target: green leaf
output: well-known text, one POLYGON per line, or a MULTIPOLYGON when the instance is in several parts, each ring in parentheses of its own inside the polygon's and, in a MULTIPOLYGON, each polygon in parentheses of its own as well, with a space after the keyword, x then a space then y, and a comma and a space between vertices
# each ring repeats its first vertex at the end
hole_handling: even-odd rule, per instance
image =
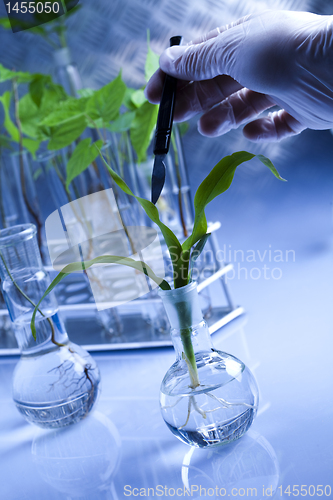
POLYGON ((156 72, 159 67, 159 55, 152 51, 151 47, 150 46, 150 34, 148 29, 147 32, 147 41, 148 49, 147 56, 145 64, 145 76, 146 82, 148 82, 152 75, 156 72))
POLYGON ((150 103, 147 100, 141 107, 136 110, 136 114, 131 126, 130 132, 130 136, 133 147, 137 155, 138 162, 142 162, 146 157, 146 153, 148 148, 151 141, 152 134, 156 124, 158 112, 158 106, 150 103))
POLYGON ((20 138, 19 131, 18 129, 12 121, 10 115, 11 92, 7 91, 1 96, 0 97, 0 103, 1 101, 3 106, 5 117, 3 125, 14 142, 19 142, 20 138))
POLYGON ((103 141, 100 140, 91 145, 91 138, 87 138, 79 142, 67 164, 67 171, 66 188, 68 189, 69 184, 80 174, 89 167, 90 164, 95 160, 98 155, 98 149, 102 147, 103 141))
POLYGON ((28 31, 28 32, 33 34, 38 35, 46 39, 48 38, 47 35, 47 31, 41 26, 37 26, 30 28, 29 26, 28 31))
MULTIPOLYGON (((244 151, 240 151, 227 156, 220 160, 200 185, 197 190, 194 199, 194 208, 195 212, 194 223, 192 234, 182 245, 184 251, 189 249, 207 233, 207 223, 205 213, 205 208, 213 199, 227 190, 230 186, 232 182, 236 168, 241 164, 254 158, 256 155, 244 151)), ((283 180, 270 160, 262 155, 257 155, 258 159, 267 166, 278 179, 283 180)))
POLYGON ((58 107, 60 102, 67 99, 63 89, 60 85, 51 84, 53 85, 48 85, 48 87, 44 89, 43 95, 41 103, 39 110, 40 120, 39 127, 46 129, 46 127, 40 124, 40 122, 54 111, 58 107))
POLYGON ((90 97, 96 92, 93 89, 89 88, 85 88, 77 91, 78 95, 81 97, 90 97))
POLYGON ((33 100, 30 93, 27 93, 20 99, 18 105, 18 109, 22 130, 22 132, 32 138, 38 137, 39 133, 39 109, 33 100))
MULTIPOLYGON (((24 147, 35 157, 35 154, 39 147, 41 140, 41 134, 38 128, 38 114, 37 116, 38 109, 32 100, 30 95, 26 94, 18 103, 18 111, 21 125, 22 133, 29 136, 29 138, 23 138, 22 141, 24 147)), ((4 126, 13 141, 19 142, 20 138, 19 131, 15 124, 11 121, 10 112, 11 93, 6 91, 0 99, 4 107, 5 117, 4 126)))
POLYGON ((8 136, 1 134, 0 135, 0 147, 6 148, 8 149, 12 149, 10 138, 8 136))
MULTIPOLYGON (((38 149, 40 144, 40 140, 34 140, 36 137, 35 131, 37 130, 36 125, 36 117, 34 113, 33 107, 36 108, 28 93, 19 102, 19 113, 22 130, 26 135, 30 135, 33 139, 29 138, 23 138, 22 141, 23 146, 35 157, 35 154, 38 149), (28 109, 31 104, 32 108, 28 109), (29 113, 26 116, 25 112, 29 113)), ((15 124, 11 121, 10 112, 11 92, 5 92, 0 98, 0 100, 3 104, 5 116, 4 125, 12 140, 18 143, 20 140, 20 136, 19 131, 15 124)))
POLYGON ((191 263, 195 262, 198 258, 202 252, 206 244, 209 237, 210 237, 211 233, 206 233, 198 242, 192 251, 191 258, 191 263))
POLYGON ((134 91, 131 96, 131 101, 135 108, 138 108, 142 106, 147 100, 144 94, 144 93, 143 89, 139 89, 135 91, 134 91))
POLYGON ((133 104, 132 99, 132 95, 138 90, 128 87, 126 87, 125 93, 123 98, 123 102, 122 103, 127 109, 132 111, 136 109, 136 106, 133 104))
POLYGON ((136 261, 130 258, 118 256, 104 255, 88 261, 73 263, 66 265, 62 271, 56 277, 51 283, 39 301, 34 310, 31 321, 31 330, 34 338, 36 341, 36 332, 35 321, 38 310, 41 303, 45 298, 55 287, 61 280, 70 274, 76 272, 81 272, 88 269, 96 264, 118 264, 133 268, 142 272, 145 274, 160 286, 164 290, 170 290, 170 285, 164 280, 156 276, 152 269, 145 263, 141 261, 136 261))
POLYGON ((268 167, 271 171, 279 180, 287 182, 286 181, 286 179, 282 178, 277 170, 273 164, 270 159, 269 159, 263 155, 259 154, 260 155, 256 155, 256 156, 264 165, 268 167))
POLYGON ((25 148, 31 153, 34 159, 36 159, 36 153, 40 145, 40 141, 27 138, 23 138, 22 143, 25 148))
POLYGON ((12 71, 6 68, 1 64, 0 65, 0 83, 9 80, 15 79, 19 83, 27 83, 31 81, 34 77, 34 75, 27 72, 20 72, 12 71))
POLYGON ((108 122, 107 124, 102 120, 104 119, 100 118, 93 120, 87 115, 85 115, 87 119, 87 125, 89 128, 100 129, 108 128, 109 124, 108 122))
POLYGON ((188 277, 188 282, 192 281, 191 280, 192 272, 194 264, 194 263, 198 258, 202 252, 205 246, 207 241, 211 234, 212 233, 206 233, 198 242, 194 248, 193 248, 190 259, 189 269, 190 271, 188 277))
POLYGON ((113 132, 121 132, 129 130, 132 123, 135 117, 135 112, 127 112, 122 114, 118 117, 118 118, 106 126, 107 129, 113 132))
POLYGON ((0 18, 0 26, 4 28, 5 29, 11 29, 11 25, 8 17, 4 17, 0 18))
POLYGON ((43 98, 44 89, 47 84, 52 82, 51 77, 48 75, 37 74, 30 83, 29 88, 29 92, 32 100, 36 105, 39 108, 41 104, 42 96, 43 98))
POLYGON ((180 257, 182 253, 182 248, 180 243, 178 239, 174 233, 159 219, 159 215, 158 210, 155 205, 148 200, 142 198, 134 195, 123 179, 111 168, 105 160, 100 150, 99 152, 100 156, 103 162, 107 168, 112 178, 119 188, 127 194, 134 197, 139 203, 145 211, 147 215, 160 229, 170 253, 171 260, 173 264, 176 264, 180 257))
POLYGON ((85 108, 89 98, 82 98, 78 99, 74 98, 67 98, 69 99, 60 102, 55 110, 53 111, 41 121, 41 126, 48 126, 52 127, 64 124, 68 122, 85 116, 85 108))
POLYGON ((116 79, 115 79, 94 93, 88 100, 86 108, 86 113, 94 120, 100 118, 102 118, 105 123, 116 119, 119 114, 119 110, 122 104, 125 93, 126 86, 121 77, 121 73, 120 72, 116 79))
POLYGON ((19 27, 24 30, 28 29, 30 33, 36 34, 45 37, 47 32, 46 31, 43 27, 39 26, 37 26, 30 28, 31 23, 28 23, 18 19, 11 17, 11 19, 9 22, 9 18, 5 17, 7 18, 0 18, 0 26, 4 28, 5 29, 10 29, 15 26, 15 27, 19 27))
POLYGON ((44 88, 42 97, 41 102, 38 113, 39 117, 39 125, 37 134, 38 134, 37 138, 41 141, 45 140, 49 140, 55 132, 56 128, 51 128, 41 125, 40 122, 51 113, 58 107, 60 102, 67 99, 68 97, 63 88, 59 85, 57 85, 52 82, 44 88))
POLYGON ((69 145, 79 137, 83 132, 86 128, 86 122, 84 117, 80 117, 68 121, 59 126, 52 129, 50 133, 51 139, 48 145, 48 150, 56 150, 61 149, 69 145))
POLYGON ((68 99, 68 97, 62 86, 53 83, 48 84, 46 88, 44 89, 41 101, 40 110, 41 122, 44 117, 49 115, 59 107, 59 103, 68 99))

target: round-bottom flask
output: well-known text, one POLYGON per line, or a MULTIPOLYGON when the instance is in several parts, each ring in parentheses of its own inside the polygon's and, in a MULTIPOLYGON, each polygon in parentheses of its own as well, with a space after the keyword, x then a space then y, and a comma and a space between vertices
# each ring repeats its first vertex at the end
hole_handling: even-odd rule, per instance
POLYGON ((173 434, 186 444, 199 447, 209 447, 227 444, 241 437, 250 427, 256 414, 258 405, 258 388, 252 373, 240 360, 229 354, 214 349, 211 340, 207 324, 203 319, 198 298, 196 283, 192 283, 184 287, 169 291, 160 292, 171 326, 172 341, 177 355, 176 361, 167 372, 162 382, 160 392, 160 404, 163 418, 173 434))
POLYGON ((50 293, 42 303, 36 317, 36 341, 32 335, 30 324, 34 308, 49 285, 49 279, 42 266, 36 239, 36 227, 30 224, 25 224, 0 231, 0 271, 3 293, 10 316, 17 341, 21 351, 21 357, 15 369, 13 380, 13 399, 20 413, 30 422, 45 428, 56 428, 74 423, 85 417, 91 410, 98 396, 100 377, 98 368, 92 357, 82 348, 70 342, 58 313, 58 307, 54 294, 50 293))

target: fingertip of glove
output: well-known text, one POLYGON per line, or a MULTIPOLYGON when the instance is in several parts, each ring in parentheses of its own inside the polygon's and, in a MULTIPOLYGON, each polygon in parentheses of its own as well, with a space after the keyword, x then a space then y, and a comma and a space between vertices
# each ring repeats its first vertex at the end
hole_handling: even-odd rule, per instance
POLYGON ((147 86, 144 90, 144 95, 148 102, 149 102, 152 104, 159 104, 161 98, 160 93, 157 93, 154 88, 153 90, 150 89, 146 90, 147 88, 147 86))
POLYGON ((185 52, 188 47, 186 46, 174 46, 167 49, 161 54, 159 62, 162 70, 167 73, 176 73, 176 70, 175 63, 185 52))
POLYGON ((221 131, 211 126, 208 126, 200 121, 199 121, 197 125, 198 132, 203 136, 212 138, 217 137, 224 134, 226 132, 222 131, 221 131))
POLYGON ((155 94, 154 96, 154 89, 150 88, 153 86, 148 83, 143 92, 144 92, 144 96, 150 103, 155 104, 159 102, 158 98, 155 94))
POLYGON ((163 86, 165 75, 159 68, 151 77, 146 86, 144 90, 144 96, 149 102, 153 104, 157 104, 160 102, 163 86))
POLYGON ((200 134, 204 136, 211 137, 217 137, 225 134, 230 131, 233 127, 232 125, 232 121, 225 116, 223 120, 223 114, 215 114, 211 111, 202 116, 198 123, 197 127, 200 134))
POLYGON ((256 142, 256 143, 260 142, 271 141, 277 140, 272 136, 272 134, 267 131, 263 130, 255 121, 246 125, 243 129, 243 134, 246 138, 252 142, 256 142))

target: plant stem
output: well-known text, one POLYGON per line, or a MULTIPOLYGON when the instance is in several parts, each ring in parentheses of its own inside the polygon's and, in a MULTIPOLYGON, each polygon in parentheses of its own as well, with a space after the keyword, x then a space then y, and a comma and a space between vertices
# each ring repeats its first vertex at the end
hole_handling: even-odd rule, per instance
MULTIPOLYGON (((67 48, 68 44, 67 45, 66 34, 66 28, 64 20, 62 16, 61 16, 59 20, 60 22, 60 29, 58 33, 60 42, 62 48, 67 48)), ((65 3, 64 0, 61 0, 65 13, 67 13, 67 8, 65 3)))
POLYGON ((64 178, 58 166, 56 158, 51 158, 51 162, 60 181, 64 190, 69 201, 72 201, 70 194, 66 188, 66 183, 64 178))
POLYGON ((190 255, 190 251, 182 251, 176 263, 173 263, 174 286, 175 289, 180 288, 187 285, 189 281, 189 273, 190 255))
MULTIPOLYGON (((15 280, 14 279, 8 267, 2 254, 2 252, 0 252, 0 257, 5 267, 7 273, 12 282, 22 296, 35 308, 36 308, 36 304, 31 300, 19 286, 15 280)), ((51 330, 51 342, 58 346, 64 346, 64 344, 58 343, 55 339, 55 332, 53 323, 51 319, 51 318, 47 317, 46 319, 48 322, 50 326, 51 330)), ((43 312, 38 308, 37 311, 45 318, 45 316, 43 312)))
POLYGON ((96 161, 95 159, 92 163, 94 171, 96 175, 96 177, 97 177, 101 187, 101 191, 103 188, 103 187, 100 180, 100 176, 98 168, 96 161))
POLYGON ((191 335, 192 337, 192 306, 190 302, 185 300, 177 303, 176 306, 178 317, 179 322, 181 339, 184 350, 183 354, 183 358, 187 364, 191 381, 191 388, 195 388, 200 385, 196 362, 194 350, 191 335))
POLYGON ((67 8, 66 4, 64 0, 60 0, 63 8, 64 12, 67 13, 67 8))
POLYGON ((106 142, 96 123, 86 112, 84 116, 94 125, 95 131, 96 129, 98 136, 99 134, 100 140, 104 141, 103 142, 103 144, 104 146, 106 142))
POLYGON ((191 388, 194 389, 200 385, 196 362, 195 355, 191 338, 192 328, 187 328, 185 329, 181 329, 181 339, 184 349, 184 358, 187 364, 191 381, 191 388))

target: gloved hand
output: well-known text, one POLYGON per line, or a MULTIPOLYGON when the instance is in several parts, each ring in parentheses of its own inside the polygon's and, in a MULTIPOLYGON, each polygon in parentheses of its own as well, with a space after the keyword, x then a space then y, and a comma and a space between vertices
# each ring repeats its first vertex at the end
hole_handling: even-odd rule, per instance
POLYGON ((222 28, 218 28, 185 46, 168 48, 160 57, 160 69, 151 78, 146 88, 146 96, 153 103, 160 102, 165 72, 179 79, 174 119, 180 122, 204 111, 197 126, 203 135, 218 136, 256 117, 266 109, 278 105, 281 109, 247 124, 243 131, 246 137, 254 141, 276 141, 299 133, 306 128, 317 129, 333 129, 333 16, 321 16, 305 12, 270 11, 257 15, 250 15, 222 28))

